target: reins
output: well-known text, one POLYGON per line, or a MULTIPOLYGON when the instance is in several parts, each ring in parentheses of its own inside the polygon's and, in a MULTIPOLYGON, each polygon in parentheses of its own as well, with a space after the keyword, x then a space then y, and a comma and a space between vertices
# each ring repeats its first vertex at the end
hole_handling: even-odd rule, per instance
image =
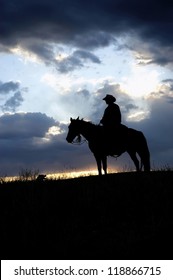
POLYGON ((84 138, 81 142, 81 135, 78 135, 75 141, 74 139, 72 142, 72 144, 77 145, 81 145, 85 143, 86 142, 88 141, 85 139, 84 138))

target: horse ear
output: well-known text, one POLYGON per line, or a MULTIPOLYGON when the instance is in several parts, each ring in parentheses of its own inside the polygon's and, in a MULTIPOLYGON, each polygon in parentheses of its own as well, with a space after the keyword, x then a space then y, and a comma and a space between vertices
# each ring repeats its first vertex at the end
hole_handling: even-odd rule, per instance
POLYGON ((79 115, 78 118, 75 120, 79 120, 79 115))
POLYGON ((74 119, 70 118, 70 122, 71 121, 74 119))

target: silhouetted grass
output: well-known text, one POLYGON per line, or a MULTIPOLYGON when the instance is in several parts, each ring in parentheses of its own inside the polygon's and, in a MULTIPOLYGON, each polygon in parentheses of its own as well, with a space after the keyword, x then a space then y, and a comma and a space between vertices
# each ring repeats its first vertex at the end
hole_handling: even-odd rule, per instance
POLYGON ((171 250, 173 231, 173 220, 172 216, 173 212, 173 171, 157 171, 148 173, 143 172, 139 173, 133 172, 110 174, 106 177, 91 176, 72 179, 58 180, 47 180, 40 182, 35 180, 31 181, 23 181, 1 182, 0 187, 1 195, 2 216, 1 225, 1 242, 5 245, 1 249, 2 258, 15 259, 17 254, 18 259, 36 258, 43 259, 135 259, 169 259, 171 250))

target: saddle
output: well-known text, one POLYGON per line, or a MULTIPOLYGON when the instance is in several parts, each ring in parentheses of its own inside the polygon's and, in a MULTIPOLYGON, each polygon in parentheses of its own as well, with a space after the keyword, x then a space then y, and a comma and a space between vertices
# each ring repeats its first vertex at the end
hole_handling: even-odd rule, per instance
POLYGON ((127 144, 128 128, 127 126, 121 124, 113 127, 106 126, 104 127, 103 125, 102 129, 105 146, 107 153, 111 155, 111 156, 115 156, 115 155, 119 156, 124 152, 125 152, 127 144))

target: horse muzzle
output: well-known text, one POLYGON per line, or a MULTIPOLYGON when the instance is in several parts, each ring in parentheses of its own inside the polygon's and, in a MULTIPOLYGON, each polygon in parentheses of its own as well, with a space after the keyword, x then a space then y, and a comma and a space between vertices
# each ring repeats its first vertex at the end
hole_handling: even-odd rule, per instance
POLYGON ((66 137, 66 141, 69 143, 72 143, 73 140, 69 139, 69 137, 66 137))

